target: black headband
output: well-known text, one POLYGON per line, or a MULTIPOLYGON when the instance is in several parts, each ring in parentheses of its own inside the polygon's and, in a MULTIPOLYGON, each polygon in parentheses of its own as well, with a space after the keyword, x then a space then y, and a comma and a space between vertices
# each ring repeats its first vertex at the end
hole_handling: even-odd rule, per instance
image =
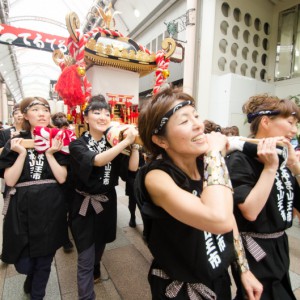
POLYGON ((183 107, 187 105, 191 105, 194 103, 190 100, 188 100, 186 101, 180 102, 180 103, 176 105, 165 114, 162 118, 158 127, 153 130, 152 135, 157 135, 161 131, 168 121, 171 116, 178 110, 183 107))
POLYGON ((13 109, 11 113, 12 116, 14 116, 14 113, 19 110, 20 110, 21 112, 20 107, 17 107, 13 109))
POLYGON ((272 115, 276 115, 280 114, 280 110, 273 110, 275 111, 269 110, 262 110, 264 111, 260 111, 252 113, 248 113, 247 116, 248 123, 251 123, 256 117, 261 116, 267 115, 268 116, 272 115))
POLYGON ((47 104, 41 101, 37 98, 35 96, 35 100, 33 101, 26 107, 25 108, 23 113, 25 113, 32 107, 36 105, 41 105, 49 109, 50 111, 50 106, 47 104))

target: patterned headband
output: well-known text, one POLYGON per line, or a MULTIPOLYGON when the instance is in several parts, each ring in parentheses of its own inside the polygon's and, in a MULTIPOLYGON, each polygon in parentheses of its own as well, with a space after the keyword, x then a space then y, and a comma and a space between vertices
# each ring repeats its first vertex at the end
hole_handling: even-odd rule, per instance
POLYGON ((183 107, 187 105, 193 105, 192 101, 191 100, 187 100, 187 101, 180 102, 180 103, 176 105, 165 114, 162 118, 158 127, 153 130, 152 135, 156 135, 159 134, 168 121, 171 116, 178 110, 183 107))
POLYGON ((256 117, 261 116, 268 115, 266 116, 276 115, 280 114, 280 110, 273 110, 275 111, 269 110, 262 110, 264 111, 260 111, 252 113, 248 113, 247 116, 248 123, 251 123, 256 117))
POLYGON ((16 107, 18 108, 14 108, 11 113, 12 116, 14 116, 15 112, 21 109, 19 108, 21 107, 16 107))
POLYGON ((36 99, 32 102, 26 107, 25 108, 23 113, 25 113, 32 107, 36 105, 41 105, 49 109, 50 111, 50 106, 47 104, 41 101, 37 98, 36 97, 33 99, 36 99))

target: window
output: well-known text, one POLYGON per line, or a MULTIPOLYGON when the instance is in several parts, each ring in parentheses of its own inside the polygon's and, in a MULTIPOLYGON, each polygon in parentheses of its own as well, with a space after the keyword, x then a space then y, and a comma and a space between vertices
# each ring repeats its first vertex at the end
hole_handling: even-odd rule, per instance
POLYGON ((153 39, 151 43, 151 50, 152 52, 156 52, 157 50, 157 43, 156 39, 153 39))
POLYGON ((287 10, 283 11, 279 14, 278 33, 278 37, 276 53, 275 72, 275 81, 293 78, 296 77, 300 77, 300 4, 287 10))
POLYGON ((163 34, 160 34, 157 39, 157 45, 158 49, 156 50, 161 49, 162 45, 163 38, 163 34))

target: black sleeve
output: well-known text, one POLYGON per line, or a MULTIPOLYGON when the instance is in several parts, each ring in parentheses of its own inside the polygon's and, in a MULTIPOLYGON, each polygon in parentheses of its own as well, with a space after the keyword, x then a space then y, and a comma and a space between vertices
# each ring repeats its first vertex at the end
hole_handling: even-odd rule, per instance
POLYGON ((17 158, 18 157, 18 153, 9 149, 11 148, 10 139, 5 145, 2 152, 0 156, 0 169, 4 169, 12 166, 17 158))
POLYGON ((257 157, 257 145, 252 143, 246 142, 245 143, 243 149, 243 153, 245 153, 247 155, 251 157, 257 157))
POLYGON ((300 213, 300 188, 298 182, 296 181, 295 195, 294 200, 294 206, 300 213))
POLYGON ((234 203, 237 204, 243 203, 252 189, 255 185, 257 181, 258 174, 254 171, 246 156, 242 153, 238 151, 234 152, 226 158, 226 162, 229 173, 234 191, 233 198, 234 196, 234 203))
POLYGON ((56 152, 55 154, 54 152, 54 156, 57 161, 60 165, 67 166, 69 165, 70 157, 70 155, 59 152, 56 152))
POLYGON ((117 162, 120 167, 119 168, 119 176, 123 181, 127 181, 128 177, 128 173, 129 159, 130 158, 129 156, 124 154, 121 154, 116 157, 117 162))
POLYGON ((89 181, 94 165, 95 155, 96 157, 97 153, 89 150, 85 144, 79 139, 76 140, 71 142, 69 146, 71 163, 72 165, 72 170, 81 181, 86 185, 89 181))
POLYGON ((7 141, 7 136, 6 138, 5 130, 0 130, 0 148, 3 148, 5 145, 7 141))
POLYGON ((10 139, 4 146, 4 147, 0 156, 0 177, 4 178, 4 173, 5 169, 11 167, 14 163, 16 160, 18 156, 18 153, 9 149, 11 148, 10 143, 10 139))
POLYGON ((170 215, 164 210, 160 207, 156 206, 152 201, 149 195, 145 186, 145 178, 146 174, 150 171, 149 164, 146 164, 138 170, 136 174, 133 186, 134 191, 134 195, 138 206, 142 214, 143 215, 147 218, 164 218, 170 215))
POLYGON ((130 195, 134 195, 134 183, 137 172, 138 171, 132 171, 128 170, 128 176, 126 182, 125 190, 125 194, 129 196, 130 195))

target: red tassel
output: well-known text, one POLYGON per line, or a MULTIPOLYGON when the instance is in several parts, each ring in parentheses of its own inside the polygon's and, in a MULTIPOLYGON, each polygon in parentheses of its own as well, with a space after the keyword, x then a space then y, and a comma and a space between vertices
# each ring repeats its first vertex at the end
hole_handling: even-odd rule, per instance
POLYGON ((85 96, 82 91, 83 81, 82 82, 82 77, 79 76, 77 72, 77 66, 78 68, 77 64, 65 67, 60 76, 56 84, 55 89, 58 93, 64 100, 65 104, 72 107, 72 106, 81 105, 85 103, 85 96))

